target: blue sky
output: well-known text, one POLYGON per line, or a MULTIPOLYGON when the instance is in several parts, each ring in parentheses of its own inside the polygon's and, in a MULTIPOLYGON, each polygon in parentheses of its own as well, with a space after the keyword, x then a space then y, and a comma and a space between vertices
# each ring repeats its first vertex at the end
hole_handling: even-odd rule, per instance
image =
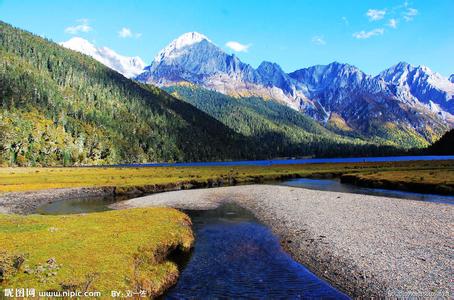
POLYGON ((148 65, 158 51, 179 35, 189 31, 197 31, 206 35, 215 43, 230 53, 234 53, 244 61, 256 67, 263 60, 277 62, 288 72, 315 64, 325 64, 335 61, 343 62, 355 65, 370 74, 374 74, 400 61, 405 61, 417 65, 425 65, 446 76, 454 72, 454 0, 375 1, 283 0, 227 0, 194 0, 114 1, 92 0, 64 1, 0 0, 0 19, 16 26, 59 42, 67 40, 73 36, 80 36, 100 46, 106 46, 124 55, 139 55, 148 65), (227 46, 227 42, 237 42, 228 44, 238 51, 233 50, 227 46))

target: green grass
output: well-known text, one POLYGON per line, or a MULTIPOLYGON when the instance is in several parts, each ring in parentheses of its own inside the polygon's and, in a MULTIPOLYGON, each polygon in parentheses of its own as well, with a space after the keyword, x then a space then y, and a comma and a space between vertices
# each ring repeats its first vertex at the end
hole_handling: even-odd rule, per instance
POLYGON ((184 214, 174 209, 162 208, 149 208, 93 213, 84 215, 50 216, 33 215, 29 216, 7 215, 0 215, 0 293, 2 288, 14 288, 33 287, 40 291, 49 290, 102 291, 104 296, 109 296, 111 290, 133 291, 146 290, 149 296, 157 296, 175 282, 178 275, 177 265, 165 259, 171 249, 179 248, 187 251, 191 246, 194 239, 190 226, 190 219, 184 214))
POLYGON ((417 172, 413 171, 395 171, 379 172, 362 174, 356 175, 360 178, 365 178, 375 180, 386 180, 395 182, 414 183, 422 182, 430 184, 449 184, 454 185, 454 168, 449 169, 439 170, 418 170, 417 172))
POLYGON ((210 181, 221 181, 226 184, 232 181, 236 183, 264 181, 288 177, 310 177, 327 174, 338 176, 351 173, 371 174, 379 172, 384 176, 390 172, 408 172, 404 174, 414 174, 415 181, 421 171, 431 172, 431 175, 424 176, 422 182, 454 180, 454 161, 417 161, 413 162, 373 163, 304 164, 300 165, 248 166, 192 167, 157 167, 123 168, 116 167, 104 168, 0 168, 0 192, 8 192, 27 191, 57 188, 82 187, 115 187, 119 188, 138 187, 154 185, 163 185, 182 184, 191 182, 204 184, 210 181))
POLYGON ((443 168, 408 170, 397 170, 379 171, 350 174, 345 175, 341 178, 343 182, 347 182, 362 186, 393 189, 424 193, 430 193, 450 195, 454 195, 454 166, 443 168))

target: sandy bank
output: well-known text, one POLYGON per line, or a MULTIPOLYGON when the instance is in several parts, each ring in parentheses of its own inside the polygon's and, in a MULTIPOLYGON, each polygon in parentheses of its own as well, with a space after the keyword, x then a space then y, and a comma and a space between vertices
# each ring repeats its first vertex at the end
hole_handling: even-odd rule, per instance
POLYGON ((396 296, 400 297, 417 296, 426 298, 438 296, 449 297, 452 289, 453 257, 454 207, 449 205, 428 203, 390 198, 310 190, 297 188, 267 185, 250 185, 209 189, 191 190, 164 193, 133 199, 114 205, 115 208, 158 206, 169 206, 187 209, 207 209, 215 207, 224 201, 233 201, 250 210, 280 237, 283 245, 295 259, 306 265, 315 273, 352 296, 396 296))

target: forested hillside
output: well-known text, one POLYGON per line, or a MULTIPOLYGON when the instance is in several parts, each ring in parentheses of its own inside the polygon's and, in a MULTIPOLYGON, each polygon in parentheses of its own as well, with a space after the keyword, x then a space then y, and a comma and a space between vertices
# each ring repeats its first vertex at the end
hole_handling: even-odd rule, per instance
POLYGON ((436 155, 454 155, 454 129, 451 129, 451 130, 444 134, 441 138, 426 149, 425 150, 425 154, 436 155))
POLYGON ((273 101, 265 101, 259 98, 235 98, 213 91, 208 90, 192 85, 179 85, 165 88, 171 94, 188 102, 217 119, 238 133, 251 138, 256 143, 258 151, 276 156, 299 156, 315 154, 319 156, 344 156, 357 155, 362 156, 391 154, 399 152, 403 154, 403 150, 398 150, 395 144, 382 140, 378 143, 364 140, 352 133, 348 136, 339 135, 327 129, 309 117, 286 106, 273 101))
POLYGON ((159 89, 148 85, 141 85, 126 78, 89 57, 64 48, 52 42, 0 22, 0 165, 51 165, 106 164, 134 162, 215 160, 251 156, 252 150, 241 136, 235 133, 213 118, 184 102, 176 99, 159 89))

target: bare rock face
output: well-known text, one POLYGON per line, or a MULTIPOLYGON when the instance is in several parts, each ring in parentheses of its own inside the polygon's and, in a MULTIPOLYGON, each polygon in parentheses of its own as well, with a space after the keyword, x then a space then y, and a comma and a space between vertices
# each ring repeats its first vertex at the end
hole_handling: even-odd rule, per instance
POLYGON ((389 84, 394 89, 396 97, 404 101, 407 99, 412 99, 416 102, 419 102, 428 106, 433 112, 446 112, 454 115, 454 85, 450 80, 431 70, 425 66, 420 66, 416 67, 404 62, 401 62, 396 65, 380 73, 377 77, 382 79, 389 84))
POLYGON ((372 128, 380 131, 380 127, 390 131, 398 128, 417 133, 427 140, 434 139, 429 132, 441 134, 454 124, 454 119, 450 112, 440 109, 441 105, 445 108, 447 101, 441 98, 438 100, 440 104, 429 101, 424 102, 410 93, 403 93, 404 87, 394 82, 390 71, 375 77, 370 76, 353 66, 336 62, 325 66, 315 66, 299 70, 289 74, 293 78, 307 87, 308 97, 320 104, 326 112, 338 114, 351 127, 360 132, 365 133, 372 128))

